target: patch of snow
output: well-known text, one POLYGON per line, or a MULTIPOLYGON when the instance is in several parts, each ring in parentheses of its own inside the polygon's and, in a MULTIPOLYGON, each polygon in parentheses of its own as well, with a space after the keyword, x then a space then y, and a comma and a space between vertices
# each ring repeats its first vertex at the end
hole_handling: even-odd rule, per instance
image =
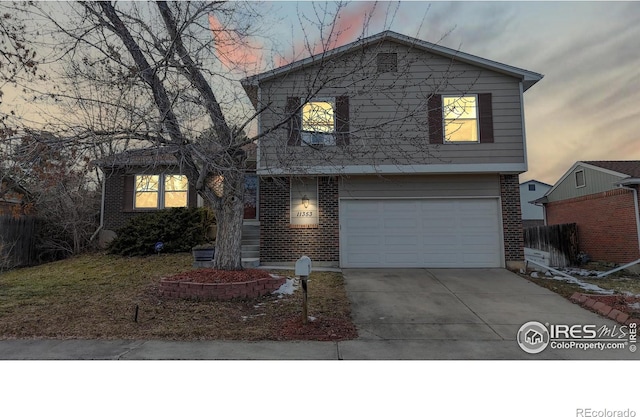
POLYGON ((279 298, 283 298, 281 296, 287 294, 285 295, 290 295, 294 293, 294 292, 297 287, 296 283, 294 279, 286 279, 285 283, 281 285, 278 289, 271 293, 274 294, 280 294, 279 298))
POLYGON ((597 271, 589 270, 581 268, 558 268, 560 271, 570 275, 576 275, 584 277, 597 277, 597 275, 601 272, 597 271))
POLYGON ((246 320, 250 319, 261 316, 265 316, 267 314, 265 313, 261 313, 259 314, 248 316, 241 316, 241 317, 243 321, 248 321, 246 320))
POLYGON ((538 272, 535 272, 535 271, 531 273, 531 277, 534 278, 538 278, 539 276, 538 272))
POLYGON ((553 277, 552 276, 551 272, 547 271, 545 272, 545 276, 549 277, 553 277))
POLYGON ((607 290, 600 287, 596 285, 584 282, 575 277, 571 278, 563 276, 555 276, 552 278, 559 281, 563 281, 573 283, 577 285, 581 288, 585 290, 592 291, 599 294, 608 295, 614 294, 614 290, 607 290))
POLYGON ((312 322, 316 320, 317 320, 317 318, 312 316, 308 316, 308 320, 312 322))
POLYGON ((634 310, 640 310, 640 302, 636 302, 636 303, 629 304, 628 307, 634 310))
POLYGON ((640 297, 640 294, 635 293, 628 291, 624 291, 621 293, 627 296, 634 297, 640 297))

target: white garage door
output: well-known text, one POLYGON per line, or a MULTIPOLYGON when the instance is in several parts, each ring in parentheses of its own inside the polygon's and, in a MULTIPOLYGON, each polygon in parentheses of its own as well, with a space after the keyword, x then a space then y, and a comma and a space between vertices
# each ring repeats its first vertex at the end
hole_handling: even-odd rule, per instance
POLYGON ((340 200, 340 251, 342 267, 501 267, 500 211, 497 198, 481 199, 408 199, 386 200, 340 200))

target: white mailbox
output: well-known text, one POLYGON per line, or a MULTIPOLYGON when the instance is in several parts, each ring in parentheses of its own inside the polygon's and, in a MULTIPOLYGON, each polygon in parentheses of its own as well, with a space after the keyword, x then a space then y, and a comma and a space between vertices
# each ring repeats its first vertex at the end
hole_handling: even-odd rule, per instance
POLYGON ((311 259, 307 256, 302 256, 296 261, 295 268, 295 275, 298 276, 302 276, 306 277, 310 275, 311 271, 311 259))

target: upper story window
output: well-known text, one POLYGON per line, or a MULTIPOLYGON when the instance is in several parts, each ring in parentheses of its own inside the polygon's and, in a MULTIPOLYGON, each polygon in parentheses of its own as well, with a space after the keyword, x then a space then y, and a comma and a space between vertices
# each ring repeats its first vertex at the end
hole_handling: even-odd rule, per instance
POLYGON ((186 175, 135 175, 135 184, 134 208, 139 209, 156 209, 178 207, 187 207, 188 203, 188 181, 186 175))
POLYGON ((427 104, 429 139, 430 144, 489 143, 494 143, 494 137, 492 103, 492 93, 478 93, 461 95, 457 94, 431 94, 428 98, 427 104))
POLYGON ((536 189, 536 188, 535 184, 529 184, 528 186, 528 190, 531 191, 535 191, 536 189))
POLYGON ((350 136, 349 107, 349 96, 339 96, 328 98, 316 98, 306 102, 298 97, 287 97, 285 112, 291 116, 288 123, 288 138, 287 142, 288 146, 315 145, 336 145, 341 146, 349 144, 350 136))
POLYGON ((576 188, 586 187, 586 181, 584 171, 585 170, 575 171, 575 180, 576 188))
POLYGON ((302 108, 302 141, 307 144, 316 145, 335 145, 335 99, 325 100, 311 101, 304 104, 302 108))
POLYGON ((478 110, 477 95, 466 95, 464 96, 443 96, 442 101, 444 132, 444 142, 479 142, 478 110))

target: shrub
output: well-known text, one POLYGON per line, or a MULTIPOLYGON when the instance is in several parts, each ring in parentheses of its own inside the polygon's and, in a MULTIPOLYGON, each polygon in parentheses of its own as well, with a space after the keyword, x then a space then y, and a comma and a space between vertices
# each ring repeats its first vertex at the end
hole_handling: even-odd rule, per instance
POLYGON ((142 214, 132 219, 123 227, 117 231, 117 238, 112 241, 108 248, 110 253, 129 256, 138 256, 151 254, 155 253, 155 246, 158 241, 163 243, 162 253, 188 252, 194 246, 207 242, 207 231, 210 226, 216 223, 212 211, 205 208, 173 208, 151 213, 142 214))

